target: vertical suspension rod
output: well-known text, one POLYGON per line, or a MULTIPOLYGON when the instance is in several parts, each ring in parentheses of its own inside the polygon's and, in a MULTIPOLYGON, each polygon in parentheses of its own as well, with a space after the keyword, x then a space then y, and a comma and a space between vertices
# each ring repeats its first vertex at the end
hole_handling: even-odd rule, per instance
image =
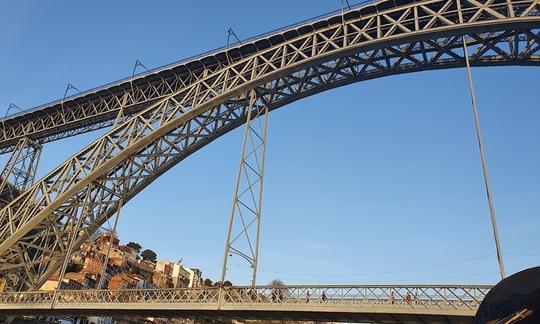
POLYGON ((501 249, 499 236, 491 188, 487 168, 487 162, 481 130, 475 91, 470 64, 465 35, 463 35, 462 38, 464 54, 471 100, 474 119, 477 139, 480 155, 483 173, 485 187, 490 215, 493 233, 496 247, 496 251, 498 262, 501 279, 504 279, 506 276, 502 252, 501 249))

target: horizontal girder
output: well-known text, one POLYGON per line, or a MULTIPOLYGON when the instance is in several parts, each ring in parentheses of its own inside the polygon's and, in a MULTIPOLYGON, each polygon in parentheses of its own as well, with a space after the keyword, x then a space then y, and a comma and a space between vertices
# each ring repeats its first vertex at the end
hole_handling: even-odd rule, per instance
MULTIPOLYGON (((149 104, 174 93, 186 86, 210 74, 245 58, 302 36, 319 33, 323 42, 331 35, 324 36, 326 31, 339 24, 357 30, 362 30, 366 32, 365 36, 379 39, 391 37, 402 32, 414 31, 459 23, 466 25, 481 20, 496 20, 507 18, 531 16, 535 11, 535 1, 525 1, 497 0, 463 1, 458 9, 458 1, 425 1, 420 5, 410 0, 392 0, 366 4, 345 12, 337 12, 276 31, 244 42, 238 45, 221 49, 157 69, 138 77, 125 79, 60 100, 9 116, 2 120, 2 127, 0 133, 0 154, 11 151, 19 139, 27 137, 42 143, 56 140, 110 126, 122 108, 125 115, 132 115, 146 109, 149 104), (366 31, 359 22, 371 23, 373 32, 366 31), (461 20, 449 18, 448 13, 461 16, 461 20), (371 16, 374 20, 364 19, 371 16)), ((523 64, 523 61, 517 61, 512 64, 523 64)), ((359 39, 350 38, 354 42, 359 39)))
POLYGON ((0 293, 0 314, 61 314, 78 315, 89 314, 102 315, 106 314, 113 315, 127 314, 148 316, 155 313, 164 316, 191 316, 199 318, 274 319, 324 319, 338 321, 374 322, 379 323, 388 321, 411 322, 445 322, 448 318, 460 323, 471 322, 480 304, 491 287, 479 285, 447 285, 413 285, 313 286, 304 285, 300 286, 281 286, 216 287, 165 289, 102 290, 55 291, 0 293))
POLYGON ((274 109, 309 95, 354 82, 402 73, 464 66, 462 35, 466 36, 472 64, 478 66, 501 65, 540 65, 540 22, 538 1, 497 2, 492 0, 482 3, 475 1, 440 0, 418 2, 375 12, 352 20, 338 22, 271 47, 212 72, 160 100, 150 102, 146 109, 104 135, 69 159, 0 211, 0 275, 8 279, 8 288, 18 290, 36 289, 57 269, 66 256, 67 244, 74 235, 79 245, 115 212, 121 199, 125 204, 155 179, 192 153, 244 122, 248 113, 249 94, 254 90, 257 98, 252 108, 254 114, 265 108, 274 109))

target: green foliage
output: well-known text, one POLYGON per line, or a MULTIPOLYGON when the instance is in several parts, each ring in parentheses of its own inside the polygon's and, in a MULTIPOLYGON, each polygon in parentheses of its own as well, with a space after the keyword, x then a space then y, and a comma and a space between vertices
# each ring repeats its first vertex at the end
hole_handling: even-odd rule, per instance
POLYGON ((270 285, 275 287, 278 286, 285 286, 284 282, 282 280, 278 279, 274 279, 270 284, 270 285))
POLYGON ((210 287, 214 284, 213 283, 212 280, 208 278, 206 279, 205 279, 203 283, 205 285, 203 286, 210 287))
POLYGON ((130 242, 126 245, 129 247, 134 249, 139 253, 141 252, 142 246, 138 243, 134 242, 130 242))
POLYGON ((154 262, 156 262, 157 258, 157 254, 153 251, 149 249, 144 249, 146 250, 142 251, 141 256, 143 259, 144 260, 154 262))

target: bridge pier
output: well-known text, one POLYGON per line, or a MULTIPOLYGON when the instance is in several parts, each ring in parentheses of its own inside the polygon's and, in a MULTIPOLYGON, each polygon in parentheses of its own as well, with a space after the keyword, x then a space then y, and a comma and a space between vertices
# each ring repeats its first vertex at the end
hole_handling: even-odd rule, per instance
POLYGON ((256 286, 256 278, 259 249, 259 239, 261 222, 265 156, 266 154, 268 107, 260 102, 255 90, 251 90, 244 100, 249 100, 245 130, 243 138, 241 156, 238 171, 233 202, 225 246, 224 257, 221 279, 221 284, 225 282, 229 258, 234 254, 240 256, 248 262, 252 269, 252 286, 256 286))

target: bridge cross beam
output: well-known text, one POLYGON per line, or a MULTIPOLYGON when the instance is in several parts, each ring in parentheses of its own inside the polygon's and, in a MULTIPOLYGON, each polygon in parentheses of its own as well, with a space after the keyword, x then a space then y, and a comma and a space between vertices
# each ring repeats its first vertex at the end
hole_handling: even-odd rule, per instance
POLYGON ((259 238, 261 222, 265 156, 266 152, 267 134, 268 106, 258 103, 256 90, 251 90, 244 100, 249 100, 245 130, 242 143, 241 155, 236 182, 231 213, 225 246, 224 258, 221 279, 222 284, 226 280, 229 258, 235 255, 239 256, 249 263, 252 269, 251 285, 255 287, 259 252, 259 238))

